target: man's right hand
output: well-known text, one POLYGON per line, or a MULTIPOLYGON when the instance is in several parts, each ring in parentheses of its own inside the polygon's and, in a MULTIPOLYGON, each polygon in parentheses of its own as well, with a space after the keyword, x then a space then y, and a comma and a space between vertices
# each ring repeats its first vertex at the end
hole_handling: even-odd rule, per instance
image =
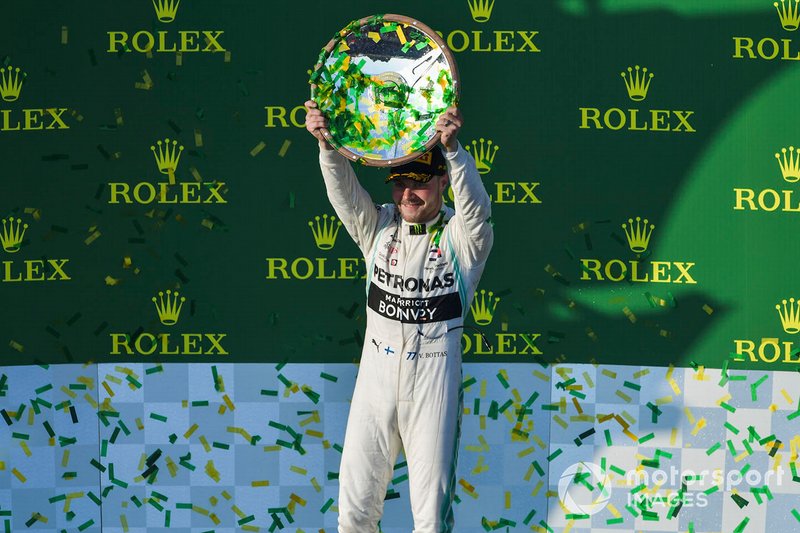
POLYGON ((328 122, 313 100, 308 100, 303 104, 307 111, 305 121, 306 128, 319 142, 320 149, 325 150, 333 150, 331 146, 326 140, 322 132, 322 128, 328 129, 328 122))

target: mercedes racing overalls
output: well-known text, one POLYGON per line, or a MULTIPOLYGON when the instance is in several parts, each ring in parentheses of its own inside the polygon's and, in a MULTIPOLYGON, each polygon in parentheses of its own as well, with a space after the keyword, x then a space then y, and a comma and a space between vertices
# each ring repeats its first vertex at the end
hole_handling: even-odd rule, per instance
POLYGON ((395 460, 402 445, 408 464, 410 500, 414 522, 414 533, 451 533, 453 526, 452 502, 456 479, 456 464, 462 407, 461 340, 464 321, 494 239, 490 221, 490 201, 471 155, 459 145, 457 151, 445 152, 456 211, 444 205, 436 218, 421 225, 404 222, 393 204, 376 206, 357 180, 349 161, 334 150, 320 152, 320 165, 331 204, 366 259, 367 326, 359 369, 348 420, 339 475, 339 533, 375 533, 382 514, 387 485, 392 477, 395 460))

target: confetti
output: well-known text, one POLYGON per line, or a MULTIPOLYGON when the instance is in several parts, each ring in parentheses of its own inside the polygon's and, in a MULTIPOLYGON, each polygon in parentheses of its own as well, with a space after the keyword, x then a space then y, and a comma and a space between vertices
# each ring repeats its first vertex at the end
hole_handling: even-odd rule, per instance
POLYGON ((257 156, 266 147, 266 143, 264 141, 260 141, 250 152, 250 155, 253 157, 257 156))

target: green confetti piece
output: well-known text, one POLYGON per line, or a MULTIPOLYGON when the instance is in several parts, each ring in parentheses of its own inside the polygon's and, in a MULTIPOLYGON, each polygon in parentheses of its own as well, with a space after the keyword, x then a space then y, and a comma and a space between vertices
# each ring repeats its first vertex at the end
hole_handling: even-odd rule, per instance
POLYGON ((462 389, 466 389, 477 382, 477 378, 471 377, 466 380, 467 381, 462 382, 462 389))
POLYGON ((261 395, 268 396, 278 396, 278 392, 279 391, 275 390, 262 389, 260 392, 261 395))
POLYGON ((90 460, 90 464, 96 468, 101 472, 105 472, 106 471, 106 467, 104 466, 95 459, 94 458, 90 460))
POLYGON ((338 377, 322 372, 319 376, 324 379, 335 383, 336 382, 338 381, 338 377))
POLYGON ((326 513, 334 502, 333 498, 329 498, 319 511, 323 514, 326 513))
MULTIPOLYGON (((42 394, 45 392, 53 389, 53 385, 52 384, 48 384, 43 386, 36 389, 35 390, 36 394, 42 394)), ((3 377, 5 378, 5 374, 3 377)))
POLYGON ((231 445, 226 444, 215 441, 211 443, 213 448, 214 447, 220 449, 229 450, 230 446, 231 445))
POLYGON ((150 412, 149 418, 159 421, 163 422, 167 422, 167 417, 162 415, 160 415, 154 412, 150 412))
POLYGON ((623 386, 629 388, 633 390, 639 391, 641 390, 641 386, 637 384, 628 381, 624 381, 623 386))
POLYGON ((396 485, 408 479, 408 474, 406 473, 392 479, 392 485, 396 485))
POLYGON ((706 455, 710 455, 721 448, 722 446, 722 442, 718 442, 712 446, 708 449, 706 451, 706 455))
POLYGON ((87 491, 87 495, 96 505, 100 506, 102 502, 101 501, 93 492, 89 491, 88 493, 87 491))
POLYGON ((791 513, 795 518, 799 523, 800 521, 800 511, 799 513, 797 509, 793 509, 792 508, 791 513))
POLYGON ((720 405, 722 407, 732 413, 734 413, 736 412, 736 408, 730 405, 725 402, 721 402, 720 405))
POLYGON ((611 435, 609 430, 605 428, 604 432, 606 443, 608 447, 614 446, 613 445, 611 435))
POLYGON ((145 370, 145 374, 148 375, 159 373, 163 372, 163 368, 162 365, 157 365, 157 366, 146 369, 145 370))
POLYGON ((551 454, 547 457, 547 461, 550 462, 559 456, 564 451, 560 448, 556 450, 551 454))
POLYGON ((728 422, 727 421, 722 425, 730 431, 736 435, 738 435, 740 431, 740 430, 728 422))
POLYGON ((745 528, 749 522, 749 517, 745 517, 737 526, 734 530, 733 533, 741 533, 745 528))
POLYGON ((651 432, 651 433, 642 437, 640 437, 639 442, 640 444, 648 441, 654 438, 655 434, 651 432))

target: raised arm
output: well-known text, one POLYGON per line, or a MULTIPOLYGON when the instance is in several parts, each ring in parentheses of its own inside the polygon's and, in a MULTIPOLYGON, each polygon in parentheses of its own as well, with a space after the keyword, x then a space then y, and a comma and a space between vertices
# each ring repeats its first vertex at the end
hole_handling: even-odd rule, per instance
POLYGON ((436 127, 441 133, 441 142, 444 148, 444 154, 447 162, 451 188, 453 192, 455 213, 450 222, 453 226, 454 245, 465 262, 470 266, 485 262, 493 243, 493 230, 490 222, 491 212, 491 202, 476 167, 474 159, 458 142, 457 135, 463 123, 463 118, 457 108, 451 107, 437 120, 436 127))
POLYGON ((313 100, 304 103, 306 110, 306 129, 318 140, 320 150, 319 161, 329 200, 339 218, 363 254, 367 256, 371 248, 378 229, 379 212, 367 191, 360 185, 349 161, 330 146, 320 130, 327 127, 327 121, 313 100))

